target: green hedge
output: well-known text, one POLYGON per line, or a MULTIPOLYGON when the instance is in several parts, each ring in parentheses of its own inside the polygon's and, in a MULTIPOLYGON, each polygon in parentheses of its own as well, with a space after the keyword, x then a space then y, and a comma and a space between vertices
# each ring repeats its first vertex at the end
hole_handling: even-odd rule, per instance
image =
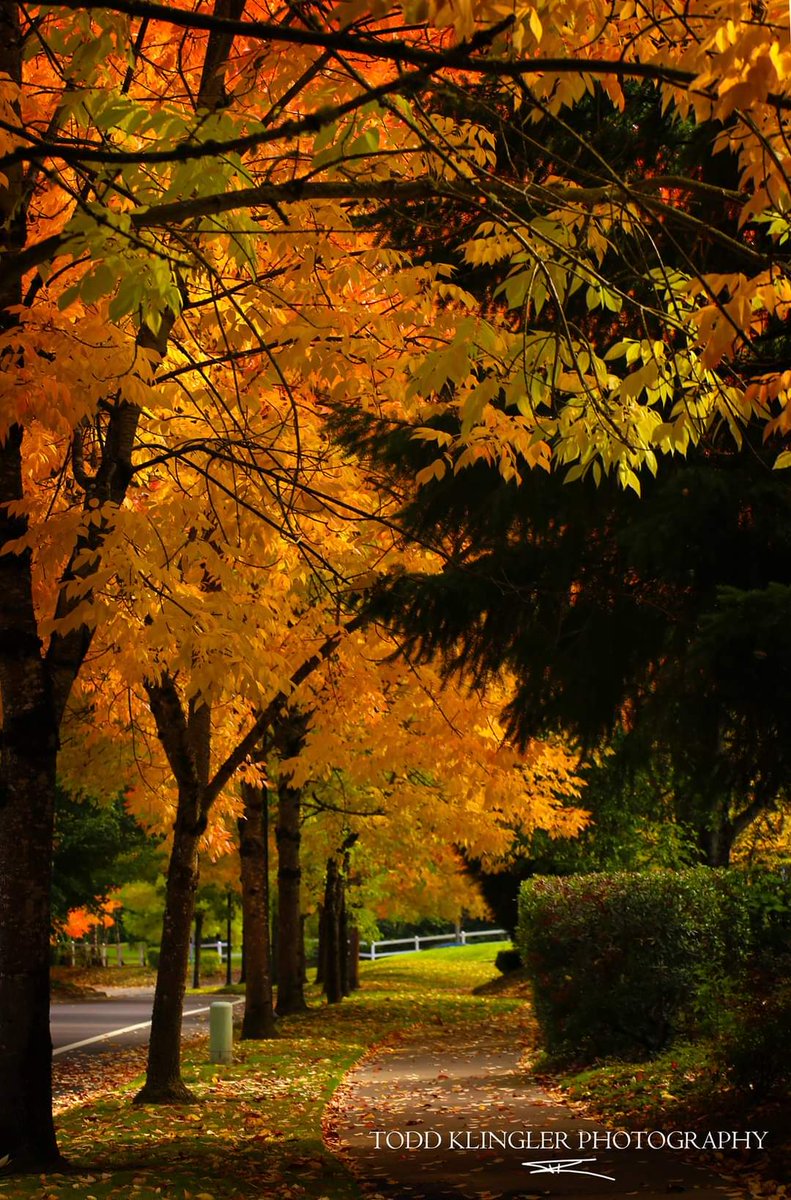
POLYGON ((783 954, 790 946, 791 881, 772 874, 700 868, 677 872, 666 870, 531 879, 522 884, 517 942, 534 988, 535 1010, 549 1052, 587 1060, 609 1055, 637 1057, 658 1052, 682 1029, 709 1023, 742 977, 748 958, 760 953, 783 954))
MULTIPOLYGON (((210 977, 218 975, 225 969, 224 964, 215 950, 207 949, 202 949, 201 954, 200 969, 201 977, 210 977)), ((158 969, 160 961, 160 947, 148 947, 147 956, 148 965, 154 969, 158 969)), ((188 968, 188 981, 192 979, 193 964, 191 962, 188 968)))
MULTIPOLYGON (((210 977, 219 975, 225 971, 225 965, 216 951, 208 949, 201 950, 200 963, 200 969, 201 977, 210 977)), ((191 963, 187 977, 191 979, 193 966, 191 963)))

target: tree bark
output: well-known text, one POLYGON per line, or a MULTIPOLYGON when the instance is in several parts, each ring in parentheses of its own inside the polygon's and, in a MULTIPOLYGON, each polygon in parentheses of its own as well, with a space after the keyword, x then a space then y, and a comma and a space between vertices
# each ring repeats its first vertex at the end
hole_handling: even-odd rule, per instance
POLYGON ((337 886, 338 892, 338 951, 341 995, 346 998, 351 992, 349 974, 349 927, 346 897, 346 871, 339 871, 337 886))
POLYGON ((187 1103, 196 1099, 181 1080, 180 1063, 182 1014, 188 967, 189 938, 198 883, 198 843, 204 827, 194 820, 198 799, 193 788, 186 792, 180 787, 176 821, 167 878, 165 912, 150 1035, 146 1082, 135 1098, 135 1103, 187 1103))
POLYGON ((307 968, 305 936, 306 923, 308 918, 306 913, 302 913, 300 917, 299 949, 300 969, 303 986, 307 983, 307 968))
POLYGON ((342 985, 340 935, 339 881, 339 872, 337 859, 333 856, 328 859, 325 884, 325 892, 323 916, 324 922, 325 960, 324 989, 328 1004, 339 1003, 343 996, 342 985))
POLYGON ((265 788, 242 782, 241 789, 244 806, 243 816, 239 822, 244 950, 245 954, 245 1005, 241 1035, 243 1039, 263 1039, 275 1036, 271 971, 271 952, 269 936, 268 831, 268 804, 265 788))
POLYGON ((733 834, 730 825, 726 824, 703 830, 700 835, 700 843, 701 853, 704 865, 714 868, 729 866, 733 838, 733 834))
POLYGON ((303 1011, 307 1008, 304 992, 304 965, 300 892, 301 880, 300 844, 301 790, 290 787, 286 780, 281 780, 278 790, 278 815, 276 829, 278 856, 278 929, 277 1012, 280 1016, 303 1011))
POLYGON ((350 929, 349 940, 349 961, 348 978, 350 991, 358 990, 360 986, 359 966, 360 932, 356 925, 352 925, 350 929))
POLYGON ((167 877, 163 931, 150 1034, 146 1082, 135 1098, 136 1103, 191 1102, 194 1098, 180 1076, 181 1026, 188 965, 190 931, 193 919, 199 878, 198 845, 207 823, 204 802, 211 757, 211 708, 204 704, 191 704, 185 716, 173 678, 165 672, 158 682, 146 681, 145 685, 158 733, 178 786, 177 811, 167 877))
MULTIPOLYGON (((9 1155, 13 1169, 50 1168, 60 1163, 52 1115, 51 1071, 52 1049, 49 1026, 49 995, 51 854, 56 777, 56 730, 42 681, 41 661, 20 641, 17 665, 19 675, 28 674, 27 682, 3 691, 4 727, 0 805, 0 1168, 9 1155)), ((6 566, 21 565, 9 555, 0 559, 0 590, 8 600, 13 594, 4 589, 10 573, 6 566)))
POLYGON ((195 912, 194 921, 194 956, 192 985, 194 989, 200 988, 201 963, 201 945, 203 929, 203 922, 204 914, 202 909, 198 908, 195 912))
POLYGON ((318 903, 318 925, 317 966, 315 980, 316 985, 323 985, 326 977, 326 960, 327 938, 325 912, 323 903, 318 903))
MULTIPOLYGON (((49 1167, 60 1161, 51 1110, 51 1046, 49 1026, 50 889, 58 725, 43 661, 33 601, 30 552, 0 554, 0 692, 3 726, 0 753, 0 1166, 49 1167)), ((10 514, 4 506, 23 497, 21 426, 0 427, 0 549, 26 532, 26 518, 10 514)), ((23 247, 26 237, 23 165, 9 165, 0 181, 0 249, 11 255, 23 247)), ((17 3, 0 4, 0 72, 19 85, 22 77, 22 44, 17 3)), ((0 329, 11 329, 18 320, 8 309, 21 303, 21 282, 11 273, 0 272, 0 329)), ((16 371, 17 359, 9 354, 0 364, 3 373, 16 371)))

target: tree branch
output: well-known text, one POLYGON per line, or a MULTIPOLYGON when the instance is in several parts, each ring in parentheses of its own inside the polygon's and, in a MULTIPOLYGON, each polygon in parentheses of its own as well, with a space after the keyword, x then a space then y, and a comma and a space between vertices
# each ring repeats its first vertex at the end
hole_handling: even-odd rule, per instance
MULTIPOLYGON (((589 205, 637 198, 647 209, 674 216, 680 221, 700 227, 698 219, 651 196, 652 191, 670 186, 695 191, 699 181, 674 179, 672 184, 663 179, 648 178, 635 182, 589 187, 526 185, 519 187, 488 180, 484 183, 423 178, 412 180, 340 180, 303 182, 297 180, 277 185, 268 184, 141 208, 128 214, 132 230, 168 228, 188 221, 239 210, 321 200, 333 200, 350 203, 372 201, 394 203, 433 198, 446 198, 479 206, 487 191, 491 196, 535 202, 574 203, 589 205)), ((3 271, 19 276, 64 252, 72 238, 63 232, 3 258, 3 271)), ((760 269, 769 265, 769 258, 713 228, 705 227, 710 236, 760 269)), ((723 197, 733 199, 733 193, 724 190, 723 197)))
MULTIPOLYGON (((311 46, 342 51, 376 59, 440 69, 452 69, 493 76, 514 77, 546 71, 644 78, 687 88, 695 82, 695 73, 672 67, 621 60, 546 58, 509 59, 505 58, 473 58, 473 54, 514 23, 512 16, 488 29, 482 30, 467 41, 443 51, 427 50, 413 44, 394 39, 383 40, 358 36, 349 30, 335 31, 291 28, 282 24, 235 20, 140 0, 62 0, 58 7, 80 10, 106 10, 157 20, 191 29, 220 30, 252 39, 311 46)), ((778 100, 791 108, 791 99, 772 96, 770 102, 778 100)))
POLYGON ((155 722, 159 739, 165 752, 175 780, 180 789, 187 788, 197 789, 199 785, 199 771, 189 727, 173 678, 167 671, 163 671, 158 681, 145 680, 144 685, 155 722))
POLYGON ((328 637, 320 647, 293 672, 289 680, 287 689, 281 689, 260 713, 249 730, 217 770, 203 793, 203 810, 206 815, 211 806, 238 769, 253 751, 267 728, 277 717, 281 709, 287 702, 291 693, 315 671, 335 650, 344 638, 366 624, 370 617, 359 613, 335 633, 328 637))

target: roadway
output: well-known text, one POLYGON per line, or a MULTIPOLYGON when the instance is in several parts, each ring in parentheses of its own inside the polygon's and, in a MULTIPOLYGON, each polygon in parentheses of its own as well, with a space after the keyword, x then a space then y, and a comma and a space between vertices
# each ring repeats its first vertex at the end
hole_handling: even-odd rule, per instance
MULTIPOLYGON (((135 992, 105 999, 53 1004, 51 1010, 51 1033, 55 1057, 62 1056, 78 1050, 82 1053, 100 1053, 118 1048, 145 1044, 148 1040, 153 999, 153 989, 142 989, 135 992)), ((197 996, 185 999, 183 1029, 184 1033, 195 1033, 207 1027, 209 1007, 212 997, 197 996)), ((240 1003, 238 998, 231 1002, 240 1003)))

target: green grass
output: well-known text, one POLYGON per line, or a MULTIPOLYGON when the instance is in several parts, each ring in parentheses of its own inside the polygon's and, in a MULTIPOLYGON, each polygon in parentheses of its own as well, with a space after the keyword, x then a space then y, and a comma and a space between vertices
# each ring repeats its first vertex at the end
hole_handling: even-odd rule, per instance
POLYGON ((265 1200, 351 1200, 360 1196, 360 1188, 322 1144, 321 1123, 325 1107, 346 1071, 372 1046, 411 1028, 441 1022, 458 1029, 460 1040, 480 1022, 512 1021, 520 1001, 508 996, 475 996, 471 990, 495 976, 494 957, 503 944, 430 950, 361 965, 362 989, 338 1006, 320 1006, 314 991, 309 1013, 282 1021, 279 1036, 270 1042, 236 1043, 234 1066, 221 1068, 207 1063, 205 1042, 185 1053, 184 1078, 201 1100, 196 1106, 137 1109, 130 1105, 132 1089, 68 1111, 59 1120, 60 1145, 74 1168, 70 1174, 0 1180, 0 1197, 16 1200, 106 1199, 141 1200, 265 1200))

